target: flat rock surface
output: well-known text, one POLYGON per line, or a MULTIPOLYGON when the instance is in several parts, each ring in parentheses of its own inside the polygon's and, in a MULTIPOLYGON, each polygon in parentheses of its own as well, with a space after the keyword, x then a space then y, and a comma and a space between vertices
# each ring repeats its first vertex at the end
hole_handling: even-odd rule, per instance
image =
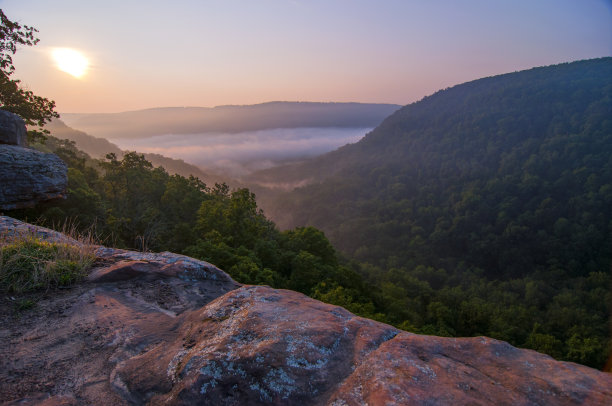
POLYGON ((18 146, 0 144, 0 210, 7 210, 31 207, 40 202, 60 198, 65 195, 67 184, 67 165, 56 155, 42 152, 18 146))
MULTIPOLYGON (((8 405, 138 405, 142 404, 201 405, 450 405, 608 405, 612 404, 612 376, 580 365, 558 361, 533 351, 517 349, 504 342, 486 338, 444 338, 406 333, 384 324, 356 316, 342 308, 313 300, 299 293, 262 286, 242 286, 211 264, 171 253, 154 254, 94 247, 99 261, 87 280, 71 288, 18 296, 3 294, 0 299, 0 398, 8 405), (28 298, 39 300, 33 309, 17 311, 15 303, 28 298)), ((11 219, 0 217, 0 232, 31 227, 11 219)), ((50 238, 59 238, 53 232, 37 229, 50 238)))

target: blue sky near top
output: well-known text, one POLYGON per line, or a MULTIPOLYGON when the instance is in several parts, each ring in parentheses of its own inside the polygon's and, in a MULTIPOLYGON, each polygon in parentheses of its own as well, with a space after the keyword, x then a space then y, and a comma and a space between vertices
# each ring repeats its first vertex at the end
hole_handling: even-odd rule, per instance
POLYGON ((309 101, 350 101, 407 104, 440 89, 476 78, 557 63, 612 55, 612 2, 608 0, 434 0, 429 1, 395 0, 176 0, 172 1, 138 0, 85 1, 81 0, 0 0, 0 6, 9 18, 38 28, 41 41, 35 48, 20 49, 15 57, 17 69, 15 76, 36 93, 56 100, 59 112, 114 112, 161 106, 211 106, 229 104, 250 104, 274 100, 309 101), (51 57, 53 48, 73 48, 89 58, 90 66, 81 78, 75 78, 57 69, 51 57))

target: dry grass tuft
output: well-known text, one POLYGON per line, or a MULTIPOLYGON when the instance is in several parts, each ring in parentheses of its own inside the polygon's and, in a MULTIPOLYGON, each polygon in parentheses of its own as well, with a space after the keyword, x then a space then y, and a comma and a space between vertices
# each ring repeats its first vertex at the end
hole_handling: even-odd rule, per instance
POLYGON ((34 230, 16 232, 0 234, 0 290, 17 293, 26 292, 60 286, 68 286, 82 279, 94 263, 96 258, 94 252, 96 247, 92 243, 91 236, 71 237, 71 241, 62 241, 45 239, 34 230))

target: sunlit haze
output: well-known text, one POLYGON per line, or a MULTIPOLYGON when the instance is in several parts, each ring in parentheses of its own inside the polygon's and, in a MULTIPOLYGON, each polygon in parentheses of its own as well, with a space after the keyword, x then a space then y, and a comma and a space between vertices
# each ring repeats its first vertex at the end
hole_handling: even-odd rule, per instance
POLYGON ((52 50, 52 56, 58 69, 71 75, 76 78, 80 78, 85 74, 89 64, 87 58, 81 53, 75 50, 67 48, 57 48, 52 50))
POLYGON ((16 77, 35 93, 56 100, 59 112, 114 112, 162 106, 211 106, 227 104, 251 104, 274 100, 379 102, 405 104, 415 101, 439 89, 477 78, 551 64, 611 55, 612 46, 612 4, 605 0, 424 1, 396 0, 367 1, 363 0, 214 0, 140 1, 110 0, 102 2, 75 0, 5 0, 0 3, 8 18, 38 28, 41 41, 36 47, 21 48, 15 56, 16 77), (50 51, 56 48, 77 49, 89 58, 90 66, 82 77, 73 61, 68 68, 56 69, 67 61, 49 61, 50 51))

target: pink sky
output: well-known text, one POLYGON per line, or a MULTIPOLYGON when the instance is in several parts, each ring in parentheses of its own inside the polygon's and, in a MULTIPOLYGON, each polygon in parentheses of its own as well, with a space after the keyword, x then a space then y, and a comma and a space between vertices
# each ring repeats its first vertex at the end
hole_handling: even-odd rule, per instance
POLYGON ((612 2, 605 0, 467 0, 459 2, 452 0, 413 1, 409 0, 177 0, 172 2, 153 0, 109 0, 98 2, 75 0, 2 0, 0 5, 9 18, 39 28, 40 44, 34 48, 20 49, 16 55, 17 77, 35 93, 56 100, 59 112, 114 112, 164 106, 211 106, 229 104, 251 104, 275 100, 292 101, 348 101, 408 104, 439 89, 477 78, 551 64, 612 55, 612 2), (57 47, 72 48, 83 53, 92 64, 80 80, 58 70, 51 58, 51 50, 57 47))

